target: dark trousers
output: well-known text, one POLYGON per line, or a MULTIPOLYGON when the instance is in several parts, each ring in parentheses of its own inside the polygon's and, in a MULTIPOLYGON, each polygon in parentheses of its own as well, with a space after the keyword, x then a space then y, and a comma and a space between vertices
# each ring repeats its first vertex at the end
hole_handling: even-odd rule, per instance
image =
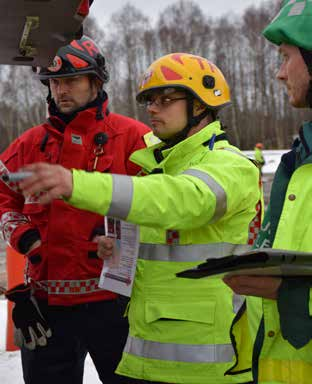
POLYGON ((120 299, 112 301, 104 301, 80 305, 71 307, 47 306, 43 302, 39 302, 40 309, 48 321, 52 331, 52 336, 45 347, 38 347, 33 351, 23 348, 21 352, 23 372, 25 384, 83 384, 84 362, 88 351, 98 372, 100 380, 105 384, 127 384, 127 378, 113 374, 121 358, 123 348, 125 344, 128 332, 127 320, 123 316, 125 302, 120 299))

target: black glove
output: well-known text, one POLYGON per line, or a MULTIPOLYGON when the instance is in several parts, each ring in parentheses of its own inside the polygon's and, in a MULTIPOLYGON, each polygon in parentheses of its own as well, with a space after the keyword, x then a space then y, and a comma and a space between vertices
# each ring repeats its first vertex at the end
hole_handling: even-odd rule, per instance
POLYGON ((32 294, 32 290, 29 285, 21 284, 5 292, 7 299, 15 303, 12 313, 12 318, 15 326, 14 341, 15 345, 19 347, 25 346, 28 349, 33 350, 38 346, 43 346, 47 345, 47 339, 51 337, 52 335, 51 329, 41 313, 36 300, 32 294))

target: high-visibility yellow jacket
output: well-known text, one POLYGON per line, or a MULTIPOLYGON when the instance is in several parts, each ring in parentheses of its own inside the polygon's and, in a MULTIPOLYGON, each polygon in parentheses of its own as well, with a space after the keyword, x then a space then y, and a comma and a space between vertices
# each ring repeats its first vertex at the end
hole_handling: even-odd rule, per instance
POLYGON ((163 143, 135 152, 130 159, 141 166, 146 174, 154 174, 144 177, 133 177, 103 174, 86 174, 80 171, 73 171, 74 188, 70 203, 77 207, 124 219, 140 225, 140 247, 135 280, 128 314, 130 326, 129 336, 117 373, 135 378, 158 382, 198 384, 217 383, 250 382, 250 371, 238 377, 224 377, 224 372, 233 364, 234 354, 229 335, 229 328, 235 313, 242 302, 241 298, 233 294, 220 278, 212 278, 196 280, 176 278, 175 273, 193 267, 210 257, 220 257, 248 249, 257 216, 256 207, 261 197, 259 182, 259 171, 252 162, 227 142, 219 122, 214 122, 199 132, 173 147, 162 151, 163 143))
POLYGON ((255 150, 255 159, 260 169, 261 168, 262 168, 265 163, 265 160, 264 159, 262 150, 259 148, 255 147, 254 152, 255 150))
MULTIPOLYGON (((235 320, 232 327, 238 353, 238 360, 234 368, 230 370, 231 374, 247 369, 251 366, 250 353, 251 345, 257 334, 254 350, 253 370, 259 384, 310 384, 312 380, 312 289, 312 278, 284 278, 279 293, 278 300, 270 300, 253 297, 249 297, 247 301, 247 311, 240 311, 235 320)), ((273 244, 264 236, 259 246, 307 252, 312 252, 312 223, 311 219, 312 205, 312 185, 309 181, 312 173, 312 122, 304 124, 302 133, 305 137, 305 145, 297 143, 297 148, 284 156, 275 177, 272 187, 270 209, 271 215, 266 215, 261 232, 266 233, 271 236, 274 231, 273 244)))

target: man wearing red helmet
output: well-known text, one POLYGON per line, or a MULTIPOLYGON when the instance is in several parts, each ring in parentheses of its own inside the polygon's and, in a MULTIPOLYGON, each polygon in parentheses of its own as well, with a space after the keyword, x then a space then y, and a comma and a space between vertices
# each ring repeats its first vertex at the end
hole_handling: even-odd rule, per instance
MULTIPOLYGON (((89 352, 103 383, 121 383, 122 378, 114 374, 127 334, 127 322, 122 318, 123 306, 115 294, 98 288, 98 279, 103 263, 97 256, 96 236, 103 235, 103 217, 70 207, 62 202, 57 202, 47 206, 40 205, 37 194, 25 200, 16 183, 9 181, 0 181, 0 225, 5 240, 15 249, 26 256, 25 279, 28 283, 8 292, 7 296, 16 302, 13 318, 17 330, 17 344, 21 346, 24 381, 30 384, 43 383, 82 383, 84 362, 87 352, 89 352), (34 296, 39 306, 32 305, 34 296)), ((46 122, 28 130, 15 141, 0 157, 0 175, 4 176, 21 168, 26 164, 41 161, 60 164, 67 168, 83 169, 90 172, 95 171, 135 175, 140 168, 129 160, 130 153, 145 146, 144 140, 149 130, 145 125, 126 117, 108 112, 108 97, 102 86, 109 78, 104 58, 95 43, 85 36, 59 49, 51 67, 40 69, 39 78, 48 88, 49 117, 46 122)))

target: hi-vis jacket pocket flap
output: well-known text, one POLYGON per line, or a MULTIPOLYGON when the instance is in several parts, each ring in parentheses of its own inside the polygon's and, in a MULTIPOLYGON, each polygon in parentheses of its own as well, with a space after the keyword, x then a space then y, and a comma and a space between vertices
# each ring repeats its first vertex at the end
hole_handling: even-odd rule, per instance
POLYGON ((216 303, 213 301, 208 301, 184 302, 176 302, 172 301, 166 301, 168 302, 161 301, 157 302, 153 301, 148 301, 145 306, 145 317, 147 323, 151 323, 157 320, 178 320, 198 322, 210 324, 213 324, 215 319, 215 309, 216 303))

